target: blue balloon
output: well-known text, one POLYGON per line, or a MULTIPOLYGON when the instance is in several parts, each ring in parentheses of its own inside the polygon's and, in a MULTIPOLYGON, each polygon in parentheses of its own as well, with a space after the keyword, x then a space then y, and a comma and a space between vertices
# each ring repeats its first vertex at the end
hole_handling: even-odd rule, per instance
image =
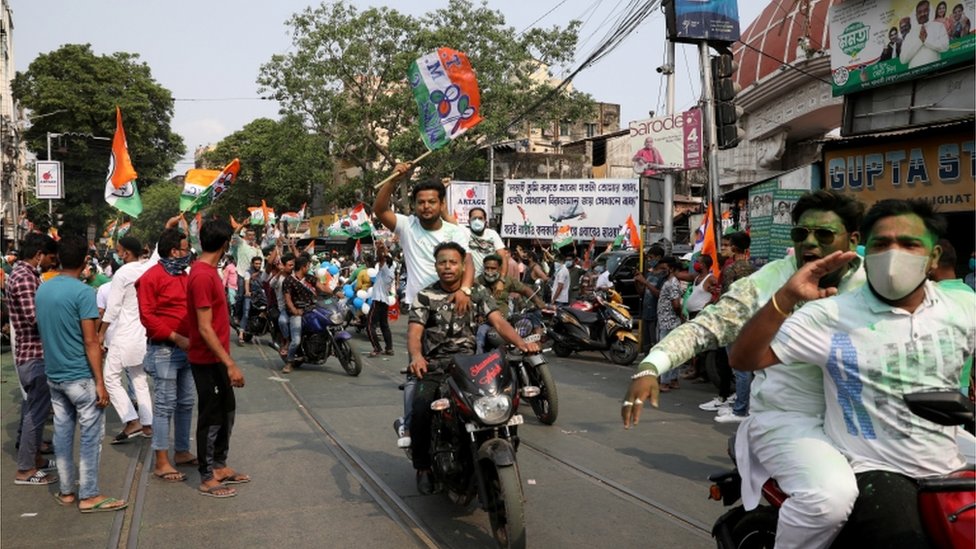
POLYGON ((345 285, 343 289, 344 295, 348 298, 352 298, 355 294, 355 293, 351 285, 345 285))
POLYGON ((366 303, 371 305, 373 301, 373 299, 374 298, 370 297, 368 299, 367 297, 366 303))
POLYGON ((339 267, 331 263, 328 267, 328 272, 333 276, 337 275, 339 272, 339 267))
POLYGON ((363 304, 363 300, 361 298, 357 297, 353 299, 353 304, 356 309, 357 309, 361 308, 363 304))
POLYGON ((865 246, 863 245, 858 245, 856 249, 856 252, 859 256, 864 257, 865 255, 865 246))

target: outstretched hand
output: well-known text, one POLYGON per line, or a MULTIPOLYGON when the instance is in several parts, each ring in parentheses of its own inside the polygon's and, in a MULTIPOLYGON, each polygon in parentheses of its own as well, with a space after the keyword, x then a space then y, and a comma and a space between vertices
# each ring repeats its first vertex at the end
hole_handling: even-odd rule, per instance
POLYGON ((644 402, 649 401, 651 405, 656 408, 659 406, 659 387, 657 376, 652 375, 649 375, 633 379, 625 395, 621 410, 621 415, 625 430, 638 424, 642 411, 644 402))
MULTIPOLYGON (((850 251, 837 251, 823 258, 804 264, 786 283, 781 290, 784 296, 794 302, 810 301, 831 296, 837 293, 837 287, 821 288, 818 283, 825 276, 844 266, 857 257, 857 253, 850 251)), ((788 308, 792 309, 791 303, 788 308)))

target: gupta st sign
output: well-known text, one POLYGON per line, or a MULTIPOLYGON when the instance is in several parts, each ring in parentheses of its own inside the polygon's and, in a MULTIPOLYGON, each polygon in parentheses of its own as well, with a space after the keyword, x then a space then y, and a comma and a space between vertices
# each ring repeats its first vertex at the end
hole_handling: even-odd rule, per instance
POLYGON ((976 158, 974 154, 974 141, 971 132, 959 132, 858 147, 826 151, 824 155, 826 177, 825 188, 841 192, 857 194, 858 199, 869 205, 882 199, 895 198, 899 199, 918 198, 930 202, 941 212, 971 212, 976 206, 976 158))

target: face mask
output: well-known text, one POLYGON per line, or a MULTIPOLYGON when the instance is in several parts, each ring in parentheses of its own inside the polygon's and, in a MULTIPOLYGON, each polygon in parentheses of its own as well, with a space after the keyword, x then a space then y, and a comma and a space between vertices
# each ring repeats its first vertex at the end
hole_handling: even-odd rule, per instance
POLYGON ((183 273, 190 264, 192 259, 190 255, 176 258, 160 258, 160 263, 168 274, 175 276, 183 273))
POLYGON ((655 259, 654 260, 650 260, 648 263, 648 269, 653 270, 657 265, 659 261, 660 260, 655 259))
POLYGON ((604 271, 604 267, 601 265, 597 265, 599 266, 594 267, 594 271, 598 274, 600 274, 604 271))
POLYGON ((494 273, 489 273, 485 272, 483 275, 485 281, 490 284, 493 284, 499 280, 500 274, 496 272, 494 273))
POLYGON ((485 221, 479 218, 477 219, 472 219, 470 222, 470 226, 471 230, 477 233, 481 233, 485 228, 485 221))
POLYGON ((970 258, 969 263, 969 270, 972 271, 976 271, 976 258, 970 258))
POLYGON ((572 268, 574 264, 574 261, 570 260, 564 262, 564 266, 567 268, 572 268))
POLYGON ((928 255, 917 255, 894 249, 882 253, 870 254, 865 257, 865 263, 868 281, 875 292, 890 301, 896 301, 905 297, 917 288, 925 281, 930 259, 928 255))

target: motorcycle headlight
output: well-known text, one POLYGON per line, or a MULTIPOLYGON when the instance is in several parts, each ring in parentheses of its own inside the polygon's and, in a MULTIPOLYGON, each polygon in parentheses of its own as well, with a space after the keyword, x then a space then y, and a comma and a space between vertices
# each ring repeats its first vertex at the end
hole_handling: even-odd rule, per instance
POLYGON ((506 395, 498 395, 494 396, 487 396, 478 398, 473 404, 473 408, 476 414, 483 423, 490 425, 495 425, 503 423, 508 419, 512 404, 510 397, 506 395))
POLYGON ((342 312, 337 310, 333 310, 330 315, 329 320, 332 325, 341 325, 343 321, 343 316, 344 316, 342 312))

